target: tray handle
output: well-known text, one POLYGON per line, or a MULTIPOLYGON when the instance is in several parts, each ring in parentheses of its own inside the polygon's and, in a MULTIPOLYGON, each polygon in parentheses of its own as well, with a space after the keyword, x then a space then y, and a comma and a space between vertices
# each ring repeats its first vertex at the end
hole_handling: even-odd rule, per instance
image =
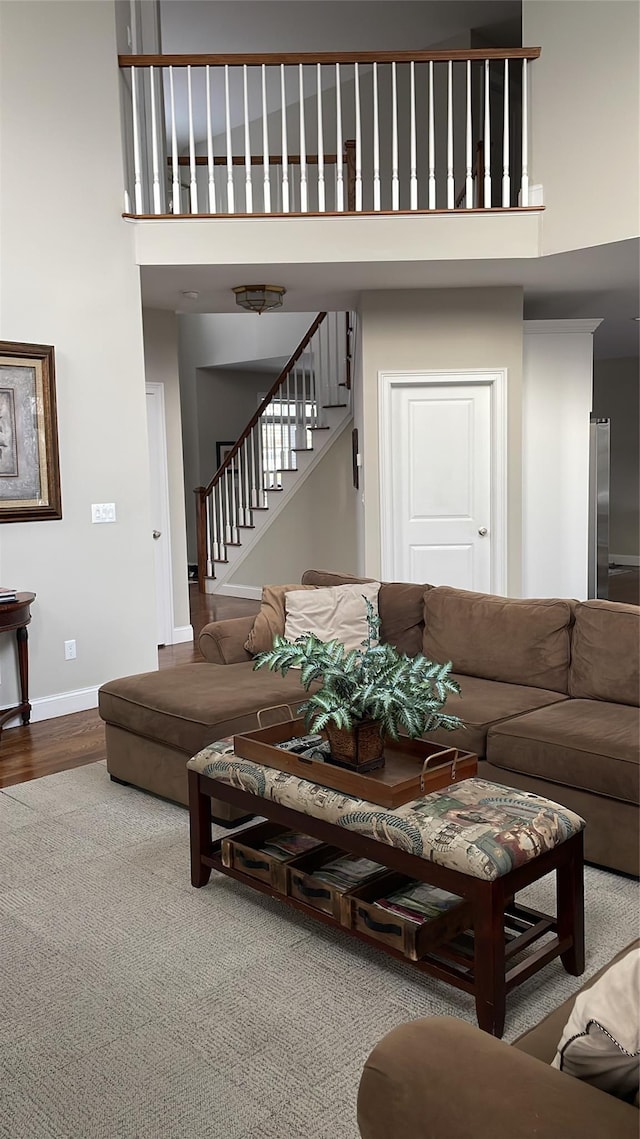
POLYGON ((260 729, 264 727, 261 717, 267 712, 274 711, 280 709, 285 709, 288 714, 286 721, 276 721, 279 722, 293 722, 294 718, 288 705, 284 704, 280 704, 278 705, 268 706, 258 710, 256 714, 260 729))
POLYGON ((425 776, 430 772, 441 769, 446 766, 451 766, 451 781, 455 783, 457 776, 456 770, 458 758, 458 749, 454 748, 443 748, 443 749, 427 757, 424 761, 420 778, 420 791, 424 793, 425 787, 425 776), (440 759, 439 763, 432 763, 436 759, 440 759))

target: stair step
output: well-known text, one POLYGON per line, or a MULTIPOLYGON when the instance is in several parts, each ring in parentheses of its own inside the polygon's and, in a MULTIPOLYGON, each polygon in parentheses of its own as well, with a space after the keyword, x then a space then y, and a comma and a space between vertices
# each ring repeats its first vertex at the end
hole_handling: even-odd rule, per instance
POLYGON ((290 467, 284 467, 280 468, 276 468, 276 473, 295 473, 300 469, 297 467, 294 468, 290 467))
POLYGON ((330 430, 329 426, 319 426, 315 427, 311 427, 307 430, 314 431, 323 431, 330 430))
POLYGON ((251 524, 239 524, 238 527, 240 529, 255 529, 255 525, 251 524))
POLYGON ((224 558, 214 558, 213 557, 212 562, 218 564, 228 564, 228 559, 224 558))
POLYGON ((340 408, 345 408, 349 405, 345 404, 331 404, 329 405, 322 405, 323 409, 340 408))
POLYGON ((295 453, 302 452, 311 452, 315 449, 314 448, 304 447, 292 447, 291 450, 297 452, 295 453))
POLYGON ((275 492, 280 493, 283 491, 283 487, 267 487, 269 488, 265 488, 267 493, 275 492))

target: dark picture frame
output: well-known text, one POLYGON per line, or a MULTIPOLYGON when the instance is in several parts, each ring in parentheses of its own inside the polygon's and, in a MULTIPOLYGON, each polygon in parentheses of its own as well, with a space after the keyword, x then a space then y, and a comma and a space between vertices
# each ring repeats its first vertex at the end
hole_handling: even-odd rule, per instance
POLYGON ((0 522, 14 522, 58 519, 62 518, 55 379, 55 355, 53 346, 18 342, 0 341, 0 522))
POLYGON ((217 468, 218 470, 231 450, 235 446, 236 441, 216 441, 216 458, 217 468))

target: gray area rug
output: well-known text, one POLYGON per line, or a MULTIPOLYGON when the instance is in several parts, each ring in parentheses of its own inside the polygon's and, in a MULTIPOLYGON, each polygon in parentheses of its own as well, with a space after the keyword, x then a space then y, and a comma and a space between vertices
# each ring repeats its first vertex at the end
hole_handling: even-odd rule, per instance
MULTIPOLYGON (((0 801, 0 1137, 12 1139, 357 1139, 356 1096, 362 1064, 373 1045, 391 1028, 409 1019, 440 1013, 475 1020, 472 999, 215 873, 208 887, 194 891, 189 882, 187 811, 110 781, 104 764, 98 763, 6 789, 0 801)), ((638 886, 632 880, 593 869, 586 870, 588 976, 638 934, 638 886)), ((512 1040, 580 986, 556 961, 509 997, 505 1039, 512 1040)), ((531 904, 544 909, 553 907, 553 880, 547 879, 525 892, 531 904)))

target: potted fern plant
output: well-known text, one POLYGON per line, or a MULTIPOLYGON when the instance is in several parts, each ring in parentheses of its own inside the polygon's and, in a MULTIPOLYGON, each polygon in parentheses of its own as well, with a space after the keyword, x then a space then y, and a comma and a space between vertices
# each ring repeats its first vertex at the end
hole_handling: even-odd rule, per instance
POLYGON ((368 635, 360 648, 348 651, 338 640, 324 642, 312 634, 303 635, 292 643, 279 636, 274 639, 273 649, 257 655, 253 668, 267 667, 284 675, 293 667, 300 668, 300 682, 307 693, 313 681, 322 680, 322 685, 301 706, 308 730, 325 731, 330 744, 332 761, 361 770, 371 770, 384 764, 384 736, 398 740, 401 727, 411 739, 438 728, 453 729, 463 725, 457 716, 444 713, 443 709, 449 694, 460 694, 459 684, 450 677, 451 663, 441 664, 432 662, 420 654, 412 657, 399 653, 392 645, 379 642, 380 618, 375 614, 370 601, 366 599, 368 635))

